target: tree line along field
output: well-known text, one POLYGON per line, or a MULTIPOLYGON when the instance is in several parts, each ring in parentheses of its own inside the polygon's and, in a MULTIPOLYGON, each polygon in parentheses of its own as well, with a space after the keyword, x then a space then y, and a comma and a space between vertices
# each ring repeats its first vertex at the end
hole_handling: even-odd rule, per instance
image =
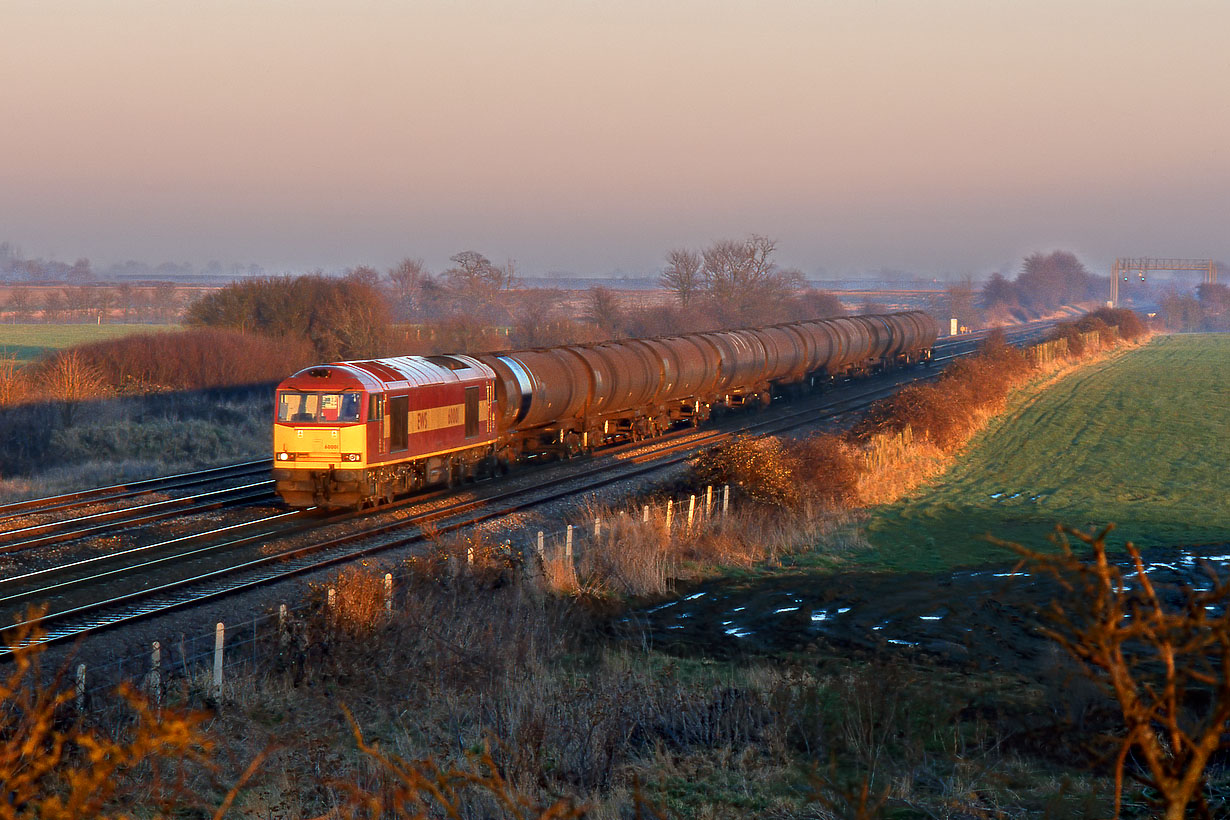
POLYGON ((47 352, 95 342, 112 340, 135 334, 159 332, 181 329, 179 325, 122 324, 0 324, 0 356, 12 356, 20 363, 32 362, 47 352))
POLYGON ((1230 472, 1227 467, 1225 434, 1230 428, 1230 334, 1162 335, 1147 345, 1078 370, 1042 391, 1026 391, 970 445, 962 459, 941 478, 904 500, 874 512, 865 532, 872 547, 863 560, 900 570, 931 570, 1009 558, 1009 553, 985 540, 984 535, 1040 546, 1058 523, 1085 529, 1115 523, 1111 546, 1130 540, 1143 547, 1230 543, 1230 472))

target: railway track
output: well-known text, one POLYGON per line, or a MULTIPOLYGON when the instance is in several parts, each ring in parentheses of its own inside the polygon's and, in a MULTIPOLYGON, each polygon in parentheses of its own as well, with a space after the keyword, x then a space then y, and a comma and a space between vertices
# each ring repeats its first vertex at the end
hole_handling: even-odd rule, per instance
MULTIPOLYGON (((283 513, 219 530, 176 538, 0 579, 0 609, 10 614, 33 602, 45 602, 50 607, 40 620, 45 634, 40 643, 54 643, 350 561, 375 553, 422 544, 428 523, 433 533, 449 532, 587 492, 684 461, 697 452, 739 432, 780 433, 865 406, 897 390, 902 380, 871 386, 853 393, 844 390, 776 412, 722 429, 688 430, 654 440, 610 448, 598 457, 537 474, 527 487, 505 487, 502 483, 485 484, 460 497, 441 492, 419 496, 379 508, 376 513, 399 512, 401 519, 371 524, 346 533, 272 548, 271 540, 290 541, 330 525, 371 517, 372 511, 324 516, 300 513, 283 513)), ((975 350, 982 338, 966 336, 937 345, 936 364, 951 360, 975 350)), ((1046 327, 1017 332, 1009 340, 1025 344, 1045 334, 1046 327)))
MULTIPOLYGON (((21 516, 25 516, 77 510, 91 505, 126 500, 156 493, 196 487, 229 479, 258 475, 267 475, 270 465, 269 459, 260 459, 175 475, 141 480, 99 488, 0 505, 0 524, 21 516)), ((0 537, 9 531, 7 527, 0 531, 0 537)))

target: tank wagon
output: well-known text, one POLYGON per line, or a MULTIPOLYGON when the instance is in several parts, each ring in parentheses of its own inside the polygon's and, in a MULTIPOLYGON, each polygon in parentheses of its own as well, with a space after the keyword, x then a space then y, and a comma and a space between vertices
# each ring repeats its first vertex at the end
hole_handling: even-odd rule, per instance
POLYGON ((452 485, 462 480, 503 472, 517 462, 538 457, 568 458, 604 444, 654 437, 680 424, 700 425, 715 409, 769 404, 774 396, 800 392, 831 380, 929 360, 939 327, 927 313, 914 311, 779 324, 767 327, 463 356, 412 356, 319 365, 294 374, 277 386, 273 471, 277 492, 289 506, 361 507, 433 484, 452 485))

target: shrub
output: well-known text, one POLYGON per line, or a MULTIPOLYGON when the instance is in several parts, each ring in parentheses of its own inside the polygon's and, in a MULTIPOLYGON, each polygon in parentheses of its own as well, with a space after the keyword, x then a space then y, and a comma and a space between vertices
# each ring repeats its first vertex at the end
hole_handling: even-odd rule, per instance
POLYGON ((71 350, 94 369, 105 383, 120 392, 139 393, 162 390, 195 389, 261 383, 277 381, 314 361, 312 349, 303 339, 275 339, 223 329, 203 328, 173 333, 142 334, 75 347, 71 350))
POLYGON ((827 507, 849 507, 856 502, 859 467, 854 447, 839 436, 820 433, 794 444, 791 448, 795 461, 794 475, 806 494, 827 507))
POLYGON ((796 483, 793 461, 780 439, 769 437, 736 436, 727 442, 709 449, 694 458, 691 463, 692 478, 698 486, 718 486, 729 484, 754 502, 779 507, 792 507, 798 504, 800 496, 796 483))

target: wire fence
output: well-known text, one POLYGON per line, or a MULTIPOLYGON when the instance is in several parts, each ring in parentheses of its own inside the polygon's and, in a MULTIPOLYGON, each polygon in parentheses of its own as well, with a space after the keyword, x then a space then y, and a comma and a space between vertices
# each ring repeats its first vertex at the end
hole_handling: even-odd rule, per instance
MULTIPOLYGON (((322 602, 327 612, 342 604, 337 588, 321 586, 322 600, 309 596, 295 605, 282 604, 274 611, 215 625, 213 632, 192 635, 184 634, 151 643, 145 651, 121 655, 103 663, 78 663, 71 669, 73 701, 78 711, 89 712, 108 710, 118 703, 115 692, 124 683, 140 688, 157 705, 168 691, 188 692, 193 699, 214 704, 226 700, 228 688, 237 681, 291 666, 305 651, 302 625, 321 610, 322 602)), ((493 547, 517 569, 522 582, 546 586, 545 566, 563 561, 575 577, 578 562, 603 538, 611 535, 614 528, 633 520, 661 527, 667 539, 697 532, 715 519, 731 514, 731 489, 728 485, 701 493, 638 505, 581 523, 557 525, 547 529, 526 529, 496 542, 493 547)), ((403 563, 385 567, 383 605, 390 616, 402 606, 401 594, 414 569, 403 563)), ((461 564, 473 564, 479 557, 463 538, 454 571, 463 571, 461 564)))

